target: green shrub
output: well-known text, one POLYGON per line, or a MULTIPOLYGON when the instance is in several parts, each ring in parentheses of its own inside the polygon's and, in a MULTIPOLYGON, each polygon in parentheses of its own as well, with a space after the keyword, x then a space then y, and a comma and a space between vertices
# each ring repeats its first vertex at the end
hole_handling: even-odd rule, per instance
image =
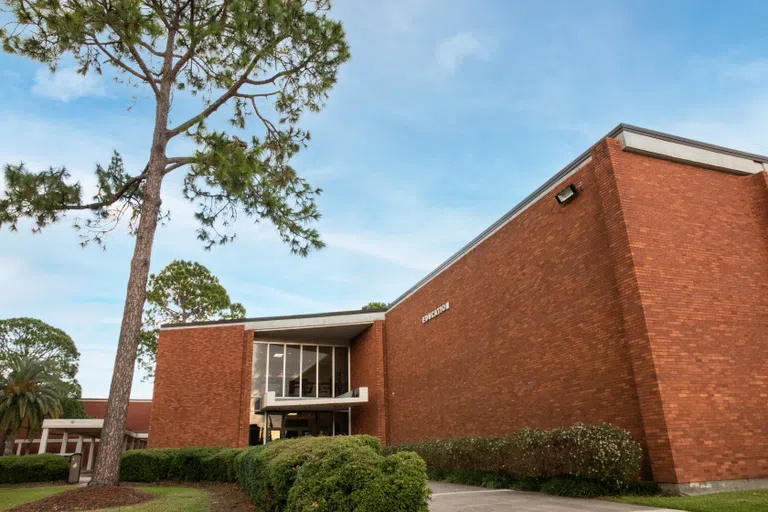
POLYGON ((0 456, 0 484, 11 484, 35 482, 49 482, 66 480, 68 473, 69 461, 64 457, 53 454, 40 454, 36 455, 14 456, 0 456))
POLYGON ((294 512, 307 510, 326 511, 384 512, 389 511, 427 511, 428 492, 425 462, 415 454, 404 453, 389 457, 382 456, 378 439, 368 436, 345 436, 341 437, 306 437, 298 439, 273 442, 265 447, 252 448, 237 456, 236 465, 240 486, 252 499, 256 508, 265 512, 279 512, 284 510, 294 512))
POLYGON ((385 452, 392 453, 403 450, 416 452, 425 460, 430 470, 445 475, 451 473, 475 474, 475 478, 481 478, 477 475, 492 473, 507 477, 527 487, 535 487, 548 480, 560 477, 566 477, 598 483, 604 488, 620 490, 628 488, 638 481, 642 456, 641 446, 626 431, 610 425, 586 425, 578 424, 568 428, 549 430, 525 429, 511 436, 486 438, 472 437, 415 443, 388 447, 385 452))
POLYGON ((368 447, 350 451, 344 446, 336 446, 324 451, 321 457, 310 460, 303 464, 289 493, 285 512, 301 512, 307 510, 315 510, 319 512, 344 511, 367 512, 426 512, 430 492, 427 485, 426 466, 422 459, 412 452, 403 452, 387 457, 383 457, 368 447))
POLYGON ((171 449, 141 449, 127 451, 122 454, 120 464, 120 478, 123 481, 138 482, 155 482, 168 480, 171 464, 177 450, 171 449))
POLYGON ((184 448, 180 449, 157 449, 131 450, 124 453, 121 458, 120 477, 122 481, 143 482, 172 481, 187 481, 191 482, 206 481, 236 482, 236 474, 234 466, 236 456, 244 450, 229 448, 184 448))

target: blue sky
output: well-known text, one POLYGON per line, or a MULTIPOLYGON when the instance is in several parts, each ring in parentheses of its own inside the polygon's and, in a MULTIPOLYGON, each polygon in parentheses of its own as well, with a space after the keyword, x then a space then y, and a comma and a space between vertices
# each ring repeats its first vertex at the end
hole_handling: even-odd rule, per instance
MULTIPOLYGON (((366 1, 336 0, 333 11, 345 24, 353 56, 344 68, 325 110, 303 120, 314 136, 311 145, 296 161, 296 167, 324 192, 319 203, 324 216, 318 226, 329 247, 304 259, 289 254, 268 225, 239 224, 236 243, 206 252, 195 238, 191 206, 181 199, 180 177, 170 177, 164 185, 164 205, 171 210, 172 222, 158 231, 152 266, 155 272, 177 257, 201 262, 218 275, 234 300, 244 303, 249 316, 304 313, 358 308, 372 300, 391 301, 621 121, 753 152, 768 153, 768 33, 748 22, 767 18, 766 2, 598 2, 398 0, 366 1)), ((36 63, 0 53, 0 162, 26 161, 33 169, 64 164, 89 189, 95 162, 107 162, 113 148, 119 150, 133 170, 143 167, 151 135, 152 109, 147 92, 114 84, 108 77, 78 77, 66 60, 54 77, 36 63)), ((0 232, 0 317, 33 316, 68 331, 82 352, 80 379, 86 397, 107 396, 133 241, 123 228, 110 237, 105 252, 95 246, 81 249, 70 218, 36 236, 24 224, 19 233, 0 232)), ((152 385, 136 378, 133 397, 151 397, 152 385)), ((193 113, 195 102, 181 98, 174 113, 180 117, 193 113)))

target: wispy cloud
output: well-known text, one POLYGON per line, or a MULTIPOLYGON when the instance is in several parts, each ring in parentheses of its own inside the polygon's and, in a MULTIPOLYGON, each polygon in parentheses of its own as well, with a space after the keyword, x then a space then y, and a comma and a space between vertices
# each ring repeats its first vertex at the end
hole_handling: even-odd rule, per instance
POLYGON ((39 69, 35 75, 35 83, 32 90, 35 94, 66 102, 83 97, 92 96, 105 96, 105 89, 100 75, 93 73, 83 76, 73 67, 59 68, 55 73, 50 73, 48 69, 44 68, 39 69))
POLYGON ((471 33, 467 32, 461 32, 439 42, 437 49, 437 57, 439 65, 444 69, 450 72, 456 71, 461 64, 468 58, 475 58, 484 61, 489 60, 491 52, 487 42, 483 43, 471 33))

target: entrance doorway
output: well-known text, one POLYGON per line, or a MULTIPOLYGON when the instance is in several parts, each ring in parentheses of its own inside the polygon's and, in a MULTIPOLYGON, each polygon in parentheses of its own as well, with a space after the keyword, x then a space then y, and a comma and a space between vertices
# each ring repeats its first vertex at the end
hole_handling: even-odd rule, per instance
POLYGON ((254 445, 276 440, 296 438, 306 436, 320 436, 349 435, 349 411, 345 409, 336 411, 299 411, 271 412, 259 417, 263 421, 258 421, 261 425, 251 425, 250 445, 254 445))

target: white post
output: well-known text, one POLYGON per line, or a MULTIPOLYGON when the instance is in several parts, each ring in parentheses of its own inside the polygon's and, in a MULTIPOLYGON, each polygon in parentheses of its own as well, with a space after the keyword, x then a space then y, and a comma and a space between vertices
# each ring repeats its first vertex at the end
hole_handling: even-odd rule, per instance
POLYGON ((42 435, 40 441, 38 452, 39 454, 46 453, 48 439, 49 433, 49 429, 45 427, 42 431, 42 435))
POLYGON ((88 454, 86 470, 90 471, 91 470, 92 470, 93 465, 94 453, 96 446, 95 441, 93 438, 89 438, 89 454, 88 454))
POLYGON ((76 448, 75 453, 79 453, 82 454, 83 442, 83 436, 81 433, 78 438, 76 448))
POLYGON ((17 444, 16 454, 17 456, 21 456, 22 449, 23 445, 23 440, 18 440, 14 442, 18 443, 17 444))
POLYGON ((66 452, 68 444, 68 433, 69 432, 65 431, 62 435, 60 451, 60 455, 64 455, 66 452))

